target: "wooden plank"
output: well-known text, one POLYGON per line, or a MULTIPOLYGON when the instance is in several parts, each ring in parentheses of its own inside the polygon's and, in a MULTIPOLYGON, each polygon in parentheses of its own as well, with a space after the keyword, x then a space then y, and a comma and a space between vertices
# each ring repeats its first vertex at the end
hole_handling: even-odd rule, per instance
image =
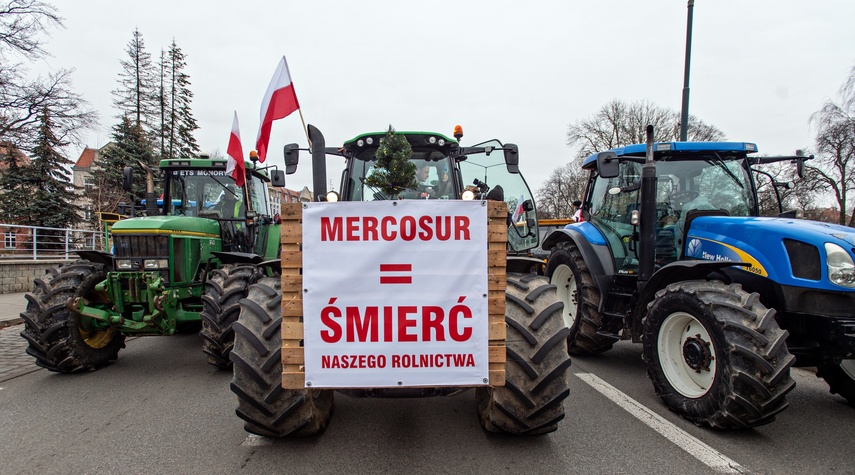
POLYGON ((488 347, 488 359, 490 363, 500 363, 505 364, 507 356, 506 345, 497 346, 499 345, 492 345, 488 347))
MULTIPOLYGON (((294 365, 301 366, 305 364, 304 351, 303 347, 295 346, 297 347, 283 347, 282 350, 281 357, 283 365, 294 365)), ((286 342, 289 340, 283 340, 286 342)))
POLYGON ((281 203, 281 209, 280 216, 283 221, 290 220, 302 220, 302 203, 281 203))
POLYGON ((488 330, 488 339, 492 341, 493 340, 499 340, 504 341, 506 337, 506 324, 503 322, 490 322, 488 330))
POLYGON ((299 322, 290 322, 282 321, 282 334, 283 340, 299 340, 303 339, 303 323, 299 322))
POLYGON ((504 386, 506 381, 506 377, 504 369, 500 370, 489 370, 489 382, 490 386, 499 387, 504 386))
POLYGON ((283 371, 282 376, 282 385, 284 389, 305 389, 305 372, 287 372, 283 371))

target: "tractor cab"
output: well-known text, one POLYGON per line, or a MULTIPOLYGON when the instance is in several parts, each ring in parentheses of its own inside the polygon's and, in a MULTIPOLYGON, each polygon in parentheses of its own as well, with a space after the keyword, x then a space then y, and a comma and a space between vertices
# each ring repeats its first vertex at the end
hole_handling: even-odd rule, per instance
MULTIPOLYGON (((317 135, 311 139, 315 146, 313 156, 316 196, 327 201, 373 201, 393 199, 486 200, 506 201, 508 209, 508 245, 511 252, 520 253, 538 246, 539 236, 533 195, 519 169, 518 147, 493 140, 466 147, 460 145, 458 140, 434 132, 395 132, 406 138, 412 149, 410 160, 416 168, 416 186, 402 191, 394 196, 388 196, 379 189, 368 184, 367 180, 375 169, 377 162, 375 155, 386 132, 365 133, 345 142, 342 147, 322 149, 316 145, 324 142, 322 134, 310 125, 309 132, 317 135), (326 192, 325 155, 340 155, 347 160, 342 174, 340 192, 326 192)), ((286 173, 294 173, 299 161, 297 144, 285 146, 286 173)), ((462 128, 455 131, 455 138, 462 138, 462 128)))
MULTIPOLYGON (((685 237, 688 225, 694 217, 711 215, 730 216, 757 216, 756 193, 747 154, 756 151, 756 145, 748 143, 658 143, 654 145, 657 176, 656 190, 655 249, 655 265, 662 266, 682 258, 685 250, 685 237)), ((618 274, 632 275, 638 272, 637 228, 641 206, 641 178, 645 155, 644 143, 614 150, 619 163, 616 175, 608 172, 594 174, 584 207, 587 213, 587 221, 598 230, 610 248, 618 274)), ((602 161, 596 153, 583 161, 583 168, 596 171, 602 161)))
POLYGON ((247 164, 247 181, 245 187, 238 187, 230 175, 226 173, 226 162, 219 160, 206 160, 211 163, 201 164, 202 159, 189 160, 167 160, 160 164, 165 176, 162 206, 164 215, 211 219, 218 221, 222 240, 223 251, 250 252, 255 240, 247 223, 258 219, 265 220, 269 214, 266 204, 268 201, 267 176, 256 171, 252 164, 247 164))

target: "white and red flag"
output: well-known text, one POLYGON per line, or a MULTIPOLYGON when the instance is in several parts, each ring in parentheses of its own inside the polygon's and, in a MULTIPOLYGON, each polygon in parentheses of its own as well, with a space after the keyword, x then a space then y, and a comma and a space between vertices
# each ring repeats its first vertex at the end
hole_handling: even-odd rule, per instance
POLYGON ((524 214, 523 200, 523 196, 521 195, 517 205, 513 213, 512 214, 512 222, 516 223, 522 214, 523 216, 524 214))
POLYGON ((256 146, 260 162, 265 162, 266 154, 271 132, 272 122, 287 116, 299 109, 299 105, 290 75, 285 57, 283 56, 275 72, 262 101, 260 112, 260 126, 257 137, 256 146))
POLYGON ((226 174, 230 174, 234 179, 237 186, 241 187, 244 185, 246 173, 239 130, 239 125, 237 115, 235 110, 232 128, 228 144, 227 151, 228 159, 227 163, 226 174))

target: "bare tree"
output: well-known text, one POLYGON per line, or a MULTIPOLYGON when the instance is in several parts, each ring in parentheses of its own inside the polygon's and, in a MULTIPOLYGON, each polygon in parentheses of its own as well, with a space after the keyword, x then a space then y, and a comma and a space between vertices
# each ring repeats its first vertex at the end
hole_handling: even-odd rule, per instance
MULTIPOLYGON (((615 99, 605 105, 594 115, 569 126, 567 143, 577 151, 577 157, 585 157, 591 154, 631 144, 645 142, 647 124, 654 125, 655 141, 675 141, 679 139, 680 123, 680 111, 659 107, 647 101, 628 103, 615 99)), ((724 133, 712 126, 704 123, 694 116, 689 117, 688 139, 694 141, 716 141, 724 139, 724 133)))
MULTIPOLYGON (((38 59, 48 53, 43 49, 44 37, 50 27, 62 27, 62 19, 53 5, 37 0, 12 0, 0 4, 0 58, 9 59, 3 51, 4 49, 30 60, 38 59)), ((7 69, 15 66, 2 61, 7 69)))
POLYGON ((586 185, 588 173, 581 168, 580 160, 575 160, 553 170, 546 182, 536 191, 536 197, 538 216, 542 218, 561 218, 573 216, 572 202, 581 199, 586 185))
MULTIPOLYGON (((823 104, 822 108, 811 116, 811 122, 817 129, 816 141, 817 157, 812 164, 807 164, 808 177, 819 185, 830 190, 840 209, 839 224, 847 224, 846 220, 850 193, 855 190, 855 172, 850 165, 855 165, 855 66, 850 71, 849 76, 840 90, 840 103, 830 100, 823 104)), ((848 222, 848 226, 855 227, 855 212, 848 222)))
POLYGON ((20 61, 16 62, 12 58, 20 58, 31 62, 48 54, 44 49, 44 39, 50 27, 62 27, 62 20, 54 6, 37 0, 12 0, 0 4, 0 139, 14 143, 23 150, 32 150, 38 137, 39 125, 38 113, 46 113, 51 117, 53 129, 61 143, 81 143, 81 133, 95 125, 97 117, 84 100, 72 90, 70 76, 73 70, 60 69, 44 77, 28 79, 26 67, 20 61))

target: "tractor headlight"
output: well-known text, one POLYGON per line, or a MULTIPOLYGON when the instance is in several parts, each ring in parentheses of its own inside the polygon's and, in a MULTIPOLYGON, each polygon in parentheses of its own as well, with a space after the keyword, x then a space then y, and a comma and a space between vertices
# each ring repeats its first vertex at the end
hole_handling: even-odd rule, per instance
POLYGON ((117 260, 116 263, 116 268, 119 270, 134 270, 134 265, 132 260, 117 260))
POLYGON ((339 201, 339 196, 337 192, 333 191, 329 191, 326 195, 326 201, 329 202, 333 203, 339 201))
POLYGON ((847 251, 840 246, 832 243, 825 243, 824 247, 826 252, 826 261, 829 280, 836 285, 851 288, 855 288, 855 263, 847 251))
POLYGON ((463 192, 462 197, 463 200, 470 200, 470 201, 474 199, 475 195, 471 190, 467 190, 463 192))
POLYGON ((165 269, 168 268, 168 259, 148 259, 144 261, 144 268, 147 270, 165 269))

